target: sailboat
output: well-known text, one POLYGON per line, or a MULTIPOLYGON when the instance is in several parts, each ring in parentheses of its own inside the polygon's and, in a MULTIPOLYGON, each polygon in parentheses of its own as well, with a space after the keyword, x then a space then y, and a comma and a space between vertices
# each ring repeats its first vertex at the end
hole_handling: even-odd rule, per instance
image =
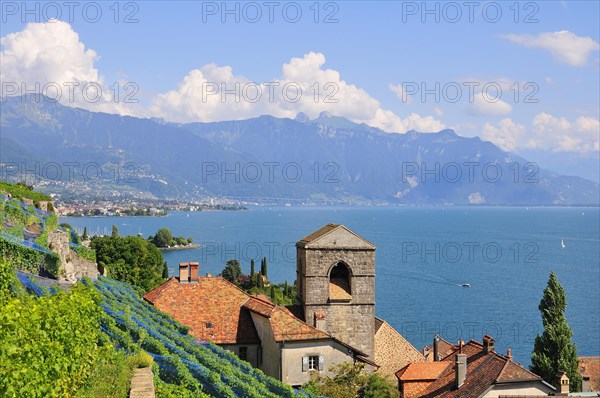
POLYGON ((564 248, 566 247, 564 243, 564 239, 561 239, 561 248, 565 249, 564 248))

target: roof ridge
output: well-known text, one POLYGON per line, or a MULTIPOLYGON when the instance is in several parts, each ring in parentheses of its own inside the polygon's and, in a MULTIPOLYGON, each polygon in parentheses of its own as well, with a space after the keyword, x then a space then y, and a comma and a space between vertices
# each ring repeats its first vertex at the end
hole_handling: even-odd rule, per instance
MULTIPOLYGON (((502 360, 496 355, 491 355, 487 354, 488 357, 479 364, 470 372, 468 372, 467 370, 467 375, 470 373, 472 374, 476 372, 482 367, 495 359, 499 359, 502 360)), ((498 377, 499 373, 497 374, 495 379, 498 377)))

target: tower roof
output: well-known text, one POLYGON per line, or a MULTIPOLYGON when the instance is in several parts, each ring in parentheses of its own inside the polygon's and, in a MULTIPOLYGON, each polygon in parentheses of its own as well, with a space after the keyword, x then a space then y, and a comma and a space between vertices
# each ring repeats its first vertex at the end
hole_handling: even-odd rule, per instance
POLYGON ((327 224, 314 232, 298 241, 296 247, 309 248, 345 249, 372 250, 376 249, 375 245, 360 236, 341 224, 327 224))

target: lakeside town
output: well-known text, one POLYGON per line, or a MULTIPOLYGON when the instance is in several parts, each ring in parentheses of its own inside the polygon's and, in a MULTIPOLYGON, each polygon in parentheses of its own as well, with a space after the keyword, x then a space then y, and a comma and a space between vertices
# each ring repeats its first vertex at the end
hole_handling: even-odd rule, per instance
MULTIPOLYGON (((2 183, 3 209, 0 236, 2 286, 11 287, 0 294, 0 315, 7 323, 0 336, 13 345, 50 327, 57 333, 62 324, 44 325, 24 319, 15 324, 6 311, 18 302, 28 306, 42 299, 59 302, 73 295, 100 293, 101 308, 86 329, 85 339, 112 342, 105 348, 113 351, 91 366, 87 372, 106 372, 105 366, 119 366, 125 378, 117 389, 134 395, 140 389, 161 396, 171 396, 165 391, 177 391, 178 396, 260 396, 395 397, 483 396, 490 397, 593 396, 600 393, 600 357, 578 357, 564 313, 567 295, 552 272, 540 304, 545 331, 536 338, 530 368, 515 361, 511 350, 497 352, 494 336, 483 335, 477 340, 451 342, 433 333, 430 344, 415 348, 392 325, 376 315, 375 296, 376 245, 341 224, 328 224, 296 242, 297 280, 278 283, 270 280, 266 257, 244 274, 238 259, 230 259, 219 276, 202 272, 202 264, 192 261, 179 263, 178 274, 170 277, 159 249, 192 244, 191 238, 176 237, 165 227, 147 239, 136 236, 120 236, 117 226, 106 236, 79 235, 70 225, 60 223, 49 196, 32 191, 28 186, 2 183), (257 374, 249 381, 241 375, 257 374)), ((10 369, 28 369, 33 353, 62 342, 47 338, 6 355, 10 369)), ((84 377, 78 385, 58 384, 56 379, 48 379, 47 390, 55 392, 105 390, 108 380, 84 377)), ((14 385, 28 382, 30 375, 17 382, 14 370, 3 376, 0 388, 8 393, 14 385)), ((81 355, 66 354, 60 361, 74 368, 80 367, 81 355)), ((59 318, 80 316, 57 308, 59 318)), ((88 340, 82 352, 97 349, 88 340)), ((68 371, 51 377, 72 378, 68 371)))
POLYGON ((168 1, 164 0, 62 1, 0 0, 0 398, 503 398, 600 397, 600 1, 579 0, 559 1, 364 1, 168 1))

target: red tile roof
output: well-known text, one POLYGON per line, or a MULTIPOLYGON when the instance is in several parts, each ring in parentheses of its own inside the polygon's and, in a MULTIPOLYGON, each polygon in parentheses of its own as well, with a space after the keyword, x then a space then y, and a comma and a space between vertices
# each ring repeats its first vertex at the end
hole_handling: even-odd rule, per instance
POLYGON ((594 357, 578 357, 579 361, 579 371, 582 376, 589 377, 590 391, 600 391, 600 357, 596 356, 594 357))
POLYGON ((484 354, 482 343, 472 340, 461 348, 454 346, 451 352, 440 362, 413 363, 396 373, 400 381, 416 380, 411 378, 423 375, 429 377, 433 376, 445 363, 445 366, 432 383, 427 386, 418 396, 432 398, 442 397, 447 398, 474 398, 480 396, 495 383, 504 383, 528 381, 541 381, 541 378, 506 357, 495 352, 484 354), (455 369, 454 356, 459 351, 467 356, 467 371, 465 381, 459 389, 455 388, 455 369))
POLYGON ((226 344, 241 343, 247 344, 260 343, 259 339, 249 312, 241 307, 250 298, 246 293, 221 277, 200 277, 198 283, 179 283, 178 278, 172 278, 143 297, 160 310, 170 315, 175 319, 190 328, 190 334, 199 339, 213 341, 219 344, 226 344))
POLYGON ((436 380, 440 375, 451 363, 444 361, 438 362, 417 362, 409 364, 395 374, 402 381, 432 380, 436 380))
MULTIPOLYGON (((455 347, 454 345, 442 338, 439 338, 438 345, 438 360, 443 358, 452 353, 455 347)), ((430 359, 435 360, 433 357, 433 345, 428 345, 430 346, 425 346, 423 350, 424 354, 426 354, 427 358, 432 358, 430 359)))
POLYGON ((360 354, 365 354, 340 342, 331 335, 312 326, 299 319, 286 307, 274 305, 267 299, 251 296, 221 277, 200 277, 198 283, 180 283, 177 278, 172 278, 143 297, 159 309, 190 328, 190 334, 199 339, 213 341, 218 344, 247 344, 260 343, 250 311, 269 319, 275 341, 294 341, 328 339, 334 340, 360 354))
POLYGON ((522 366, 511 361, 507 361, 504 367, 498 376, 496 382, 501 383, 525 381, 539 380, 543 379, 539 376, 526 369, 522 366))
POLYGON ((252 297, 244 305, 245 308, 264 317, 269 318, 275 341, 290 341, 303 340, 326 339, 332 339, 332 336, 307 324, 294 316, 287 308, 273 305, 252 297))

